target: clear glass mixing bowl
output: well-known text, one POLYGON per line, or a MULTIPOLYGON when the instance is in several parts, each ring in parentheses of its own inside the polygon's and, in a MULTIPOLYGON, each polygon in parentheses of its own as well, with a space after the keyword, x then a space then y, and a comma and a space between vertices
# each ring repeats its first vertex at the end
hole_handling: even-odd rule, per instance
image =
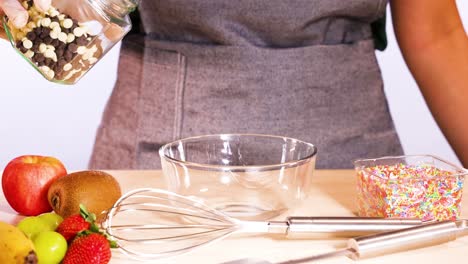
POLYGON ((281 215, 297 205, 306 198, 310 189, 312 176, 315 169, 315 164, 317 149, 313 144, 286 137, 256 134, 220 134, 186 138, 169 143, 161 147, 159 151, 161 158, 162 168, 169 190, 201 201, 213 208, 224 212, 230 216, 246 220, 266 220, 281 215))

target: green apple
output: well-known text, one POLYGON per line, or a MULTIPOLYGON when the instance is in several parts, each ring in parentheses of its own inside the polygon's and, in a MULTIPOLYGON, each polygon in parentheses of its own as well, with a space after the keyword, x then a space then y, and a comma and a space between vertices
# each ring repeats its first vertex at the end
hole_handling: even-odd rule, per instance
POLYGON ((39 218, 49 225, 51 231, 55 231, 58 226, 63 220, 63 218, 59 215, 54 212, 49 212, 51 213, 44 213, 38 216, 38 218, 39 218))
POLYGON ((48 223, 42 219, 38 217, 30 216, 32 217, 26 217, 21 220, 17 225, 17 228, 21 230, 25 235, 31 239, 33 239, 35 235, 41 232, 48 231, 54 231, 48 223))
POLYGON ((57 264, 61 262, 65 255, 68 248, 67 242, 64 237, 60 234, 54 231, 45 231, 38 234, 34 237, 33 242, 36 252, 38 259, 38 263, 45 264, 57 264))

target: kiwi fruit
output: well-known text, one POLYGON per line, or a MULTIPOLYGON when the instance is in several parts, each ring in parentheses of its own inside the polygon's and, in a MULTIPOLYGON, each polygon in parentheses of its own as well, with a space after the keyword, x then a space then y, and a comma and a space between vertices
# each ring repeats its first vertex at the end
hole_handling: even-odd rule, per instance
POLYGON ((56 213, 64 218, 80 213, 80 204, 84 205, 88 212, 93 213, 97 216, 98 220, 103 218, 105 212, 114 205, 121 195, 121 189, 119 184, 113 176, 103 171, 91 170, 87 170, 70 173, 54 181, 49 188, 48 193, 48 200, 51 206, 56 213))

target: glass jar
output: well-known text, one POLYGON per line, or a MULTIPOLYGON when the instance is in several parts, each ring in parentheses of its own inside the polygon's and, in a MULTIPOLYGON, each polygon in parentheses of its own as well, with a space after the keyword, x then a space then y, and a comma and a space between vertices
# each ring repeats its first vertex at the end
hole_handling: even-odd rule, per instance
POLYGON ((132 25, 128 14, 136 9, 139 0, 53 0, 50 9, 44 12, 35 7, 32 0, 22 1, 23 7, 29 11, 29 22, 22 28, 15 28, 5 15, 3 19, 3 26, 12 45, 18 52, 25 59, 40 73, 47 79, 55 83, 68 84, 73 84, 77 82, 117 43, 130 31, 132 25))

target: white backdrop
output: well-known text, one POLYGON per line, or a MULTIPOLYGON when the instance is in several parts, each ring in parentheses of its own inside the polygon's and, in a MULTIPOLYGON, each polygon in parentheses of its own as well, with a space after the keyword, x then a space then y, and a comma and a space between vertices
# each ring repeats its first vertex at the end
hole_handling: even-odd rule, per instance
MULTIPOLYGON (((0 172, 10 159, 20 155, 29 154, 51 155, 60 158, 69 170, 79 170, 87 167, 96 131, 106 102, 115 83, 119 45, 115 48, 82 79, 77 85, 71 86, 56 85, 45 80, 14 52, 7 42, 0 40, 0 172)), ((437 155, 457 163, 459 162, 429 113, 420 93, 406 67, 396 44, 391 23, 388 23, 387 29, 389 40, 389 46, 385 52, 378 52, 377 56, 381 66, 390 108, 406 154, 419 154, 424 153, 437 155)), ((459 0, 458 4, 466 27, 468 23, 468 2, 459 0)))

